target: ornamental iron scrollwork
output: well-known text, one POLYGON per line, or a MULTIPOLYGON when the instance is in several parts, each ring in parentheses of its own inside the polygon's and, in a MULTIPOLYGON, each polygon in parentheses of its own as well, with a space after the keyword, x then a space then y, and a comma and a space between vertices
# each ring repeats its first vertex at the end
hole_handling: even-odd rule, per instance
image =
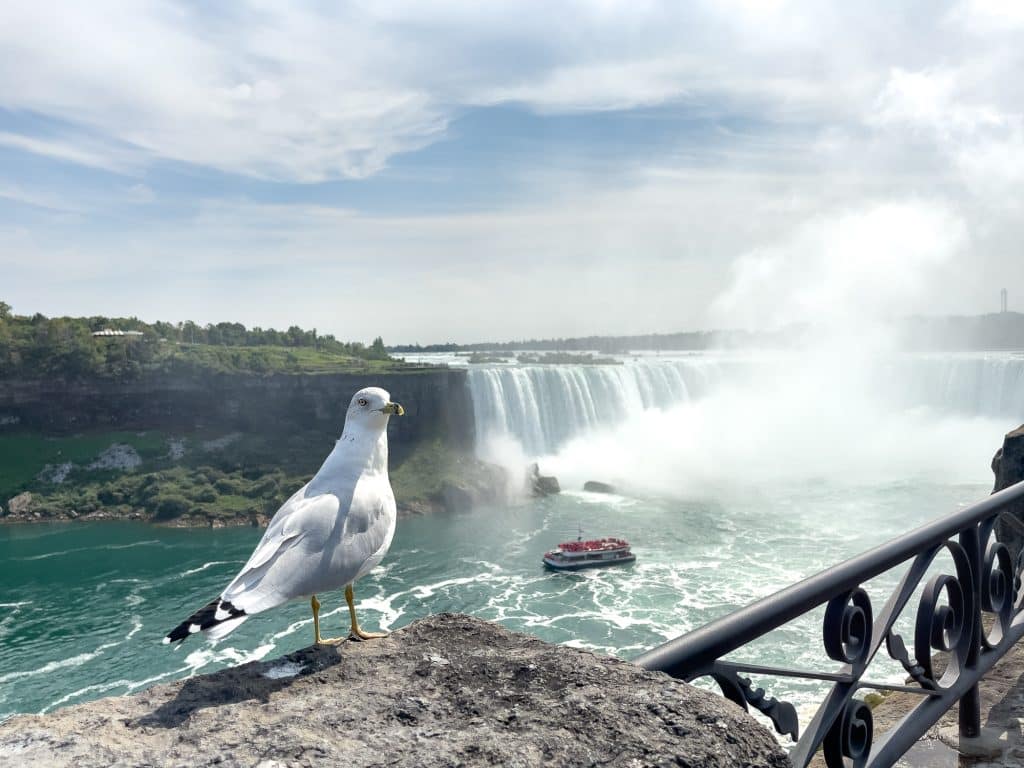
POLYGON ((976 610, 970 560, 964 548, 953 540, 944 543, 953 558, 956 575, 938 574, 931 577, 924 587, 917 609, 914 634, 914 659, 911 660, 902 637, 890 628, 885 637, 887 653, 902 665, 912 680, 926 690, 946 689, 958 678, 973 639, 973 623, 976 610), (936 680, 933 668, 933 655, 936 651, 950 653, 950 659, 941 680, 936 680))
POLYGON ((976 611, 972 575, 967 554, 962 546, 949 540, 946 545, 953 558, 957 577, 946 574, 938 574, 930 578, 923 591, 919 603, 915 625, 914 646, 916 665, 923 669, 925 677, 934 680, 937 688, 946 688, 956 680, 966 659, 968 649, 973 639, 973 619, 976 611), (934 651, 950 653, 949 663, 941 679, 936 681, 931 660, 934 651), (944 604, 940 603, 944 593, 946 599, 944 604))
POLYGON ((734 669, 721 667, 717 665, 711 676, 719 686, 726 698, 747 710, 748 704, 769 718, 778 733, 787 735, 795 741, 799 738, 799 728, 797 712, 792 704, 768 696, 763 688, 753 688, 751 680, 737 673, 734 669))
POLYGON ((837 718, 825 737, 823 744, 823 754, 828 768, 846 768, 845 757, 852 761, 853 768, 861 768, 866 765, 871 749, 873 737, 873 717, 871 709, 866 703, 858 699, 851 699, 844 708, 841 717, 837 718))
POLYGON ((856 667, 864 664, 868 658, 873 627, 871 603, 868 595, 862 588, 858 587, 844 594, 831 599, 827 604, 823 626, 823 639, 826 652, 830 658, 856 667))
POLYGON ((991 630, 988 634, 983 631, 981 640, 985 648, 991 650, 999 645, 1007 629, 1014 610, 1015 596, 1014 584, 1015 574, 1009 549, 1002 543, 992 540, 987 545, 980 578, 982 611, 996 615, 991 630))
POLYGON ((935 682, 924 668, 911 661, 906 645, 899 635, 890 631, 886 637, 886 643, 887 651, 890 657, 901 663, 910 678, 924 689, 934 690, 937 686, 935 682))
MULTIPOLYGON (((961 736, 975 735, 980 727, 978 682, 1005 652, 1024 637, 1022 574, 1024 570, 1024 549, 1016 561, 1005 544, 995 539, 996 521, 1009 509, 1024 502, 1024 481, 969 507, 937 520, 791 586, 642 655, 636 663, 688 681, 709 675, 727 698, 746 709, 752 708, 768 717, 777 731, 796 741, 789 758, 799 768, 806 766, 821 748, 828 768, 882 768, 893 765, 944 713, 959 703, 961 736), (825 609, 821 630, 825 653, 840 669, 818 671, 748 664, 726 660, 727 655, 823 605, 825 609), (793 704, 773 698, 741 673, 822 681, 831 685, 810 722, 801 730, 793 704), (871 710, 859 696, 864 689, 901 691, 918 696, 916 705, 887 732, 876 735, 871 710), (903 685, 870 680, 864 676, 883 645, 889 656, 899 662, 910 678, 903 685), (877 613, 863 585, 904 565, 894 589, 877 613), (911 652, 894 627, 918 591, 911 652), (952 559, 952 568, 936 569, 934 560, 944 549, 952 559), (945 669, 938 676, 932 662, 936 653, 949 654, 945 669)), ((1024 532, 1024 523, 1013 521, 1024 532)))

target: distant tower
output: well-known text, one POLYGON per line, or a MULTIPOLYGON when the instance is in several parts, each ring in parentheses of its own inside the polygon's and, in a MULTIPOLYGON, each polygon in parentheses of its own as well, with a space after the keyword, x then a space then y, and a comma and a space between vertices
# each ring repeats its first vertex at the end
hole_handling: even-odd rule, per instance
POLYGON ((1008 293, 1006 288, 1002 288, 1000 293, 1001 301, 1001 313, 1008 313, 1008 293))

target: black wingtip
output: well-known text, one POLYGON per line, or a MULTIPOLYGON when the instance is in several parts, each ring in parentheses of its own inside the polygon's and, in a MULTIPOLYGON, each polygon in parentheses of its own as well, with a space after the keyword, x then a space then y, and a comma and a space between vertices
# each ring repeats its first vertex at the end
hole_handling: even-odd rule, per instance
POLYGON ((168 633, 163 640, 164 645, 174 642, 183 642, 189 635, 210 629, 220 623, 246 615, 244 610, 236 608, 232 603, 221 598, 216 598, 195 613, 168 633))
POLYGON ((189 630, 190 621, 186 621, 179 625, 166 635, 163 639, 163 644, 169 644, 173 642, 181 642, 185 640, 190 633, 189 630))

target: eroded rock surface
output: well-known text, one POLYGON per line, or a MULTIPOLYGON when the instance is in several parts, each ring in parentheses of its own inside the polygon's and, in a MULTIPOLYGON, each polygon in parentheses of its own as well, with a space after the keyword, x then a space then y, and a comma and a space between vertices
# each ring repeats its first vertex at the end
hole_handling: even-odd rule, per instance
MULTIPOLYGON (((153 688, 134 696, 106 699, 70 707, 45 716, 19 716, 0 725, 0 763, 6 766, 321 765, 374 766, 663 766, 781 768, 789 762, 769 732, 725 699, 617 660, 546 643, 487 622, 460 615, 444 614, 420 620, 383 640, 306 649, 271 662, 260 662, 153 688)), ((153 653, 169 651, 155 644, 153 653)))
MULTIPOLYGON (((1024 424, 1005 435, 1002 447, 996 452, 991 465, 995 477, 993 492, 999 491, 1024 480, 1024 424)), ((1006 514, 997 521, 996 532, 997 538, 1008 546, 1015 563, 1024 550, 1024 502, 1017 502, 1009 507, 1006 514), (1011 515, 1017 522, 1007 519, 1011 515)))

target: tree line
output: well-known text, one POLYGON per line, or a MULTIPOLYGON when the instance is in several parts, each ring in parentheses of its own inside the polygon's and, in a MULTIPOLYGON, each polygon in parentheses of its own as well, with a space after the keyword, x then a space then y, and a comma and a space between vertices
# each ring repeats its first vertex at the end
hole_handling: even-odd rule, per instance
MULTIPOLYGON (((343 356, 364 360, 390 360, 381 337, 377 337, 372 344, 339 341, 335 336, 293 326, 281 331, 228 322, 200 325, 192 321, 147 323, 137 318, 87 317, 47 317, 41 314, 26 316, 14 314, 10 305, 0 300, 0 378, 55 376, 74 378, 94 376, 123 377, 150 367, 169 367, 186 364, 203 366, 204 361, 225 359, 239 369, 270 370, 277 358, 255 351, 247 355, 236 354, 187 355, 189 347, 251 348, 270 347, 312 350, 332 356, 343 356), (137 332, 142 335, 94 337, 93 333, 108 329, 137 332)), ((295 363, 299 358, 292 354, 287 360, 295 363)))

